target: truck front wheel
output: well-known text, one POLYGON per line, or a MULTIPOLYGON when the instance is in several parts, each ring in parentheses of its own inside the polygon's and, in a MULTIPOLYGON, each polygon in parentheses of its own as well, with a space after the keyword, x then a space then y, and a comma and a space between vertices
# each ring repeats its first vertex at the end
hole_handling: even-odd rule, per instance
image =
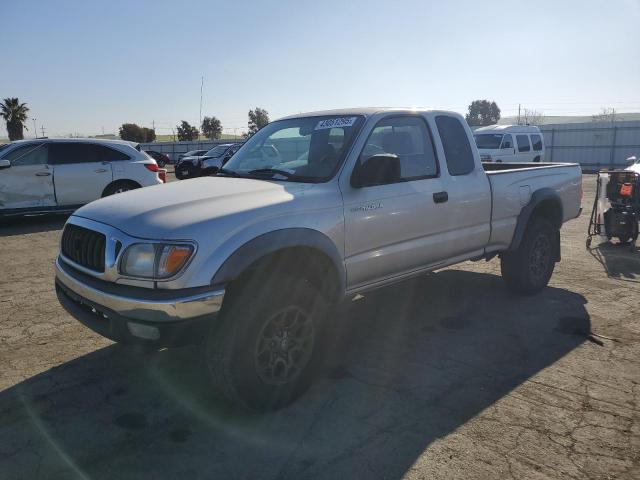
POLYGON ((535 218, 528 225, 521 243, 516 250, 503 253, 501 257, 501 272, 507 286, 512 291, 524 294, 533 294, 544 288, 548 283, 553 272, 558 254, 557 229, 548 221, 542 218, 535 218))
POLYGON ((308 281, 288 275, 279 275, 274 278, 248 278, 229 299, 229 304, 224 306, 220 316, 218 328, 213 328, 204 347, 209 373, 215 388, 228 399, 250 410, 261 411, 275 410, 292 402, 310 386, 320 365, 324 344, 323 326, 328 307, 320 292, 308 281))

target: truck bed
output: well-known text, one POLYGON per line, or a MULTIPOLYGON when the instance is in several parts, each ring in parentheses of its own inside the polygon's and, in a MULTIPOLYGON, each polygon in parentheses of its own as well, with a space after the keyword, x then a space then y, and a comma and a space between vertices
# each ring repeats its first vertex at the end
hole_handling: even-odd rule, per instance
POLYGON ((563 163, 482 163, 483 167, 487 174, 492 193, 491 235, 487 251, 503 250, 508 248, 512 239, 521 209, 528 204, 533 193, 542 189, 551 190, 559 197, 563 206, 562 223, 579 215, 582 173, 579 164, 563 163))

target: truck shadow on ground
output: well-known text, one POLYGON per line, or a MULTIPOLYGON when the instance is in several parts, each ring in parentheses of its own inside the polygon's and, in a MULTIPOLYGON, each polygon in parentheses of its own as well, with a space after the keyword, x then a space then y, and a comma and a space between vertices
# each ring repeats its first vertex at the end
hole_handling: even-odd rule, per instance
POLYGON ((640 249, 636 246, 633 252, 629 244, 620 245, 620 244, 608 242, 604 242, 589 249, 589 253, 602 265, 608 277, 629 281, 640 282, 640 249))
MULTIPOLYGON (((583 297, 563 289, 549 288, 537 296, 519 297, 508 294, 498 276, 450 270, 378 290, 347 306, 333 335, 334 342, 325 374, 299 401, 281 411, 263 415, 247 414, 214 397, 207 386, 207 377, 198 366, 194 348, 167 350, 151 355, 116 346, 107 347, 28 379, 0 394, 0 470, 5 478, 253 478, 401 478, 430 444, 450 433, 583 343, 591 327, 583 297)), ((463 460, 446 454, 447 462, 463 460)))
POLYGON ((42 215, 36 215, 16 217, 0 218, 0 237, 4 237, 27 234, 44 232, 62 229, 69 215, 67 214, 44 214, 42 215))

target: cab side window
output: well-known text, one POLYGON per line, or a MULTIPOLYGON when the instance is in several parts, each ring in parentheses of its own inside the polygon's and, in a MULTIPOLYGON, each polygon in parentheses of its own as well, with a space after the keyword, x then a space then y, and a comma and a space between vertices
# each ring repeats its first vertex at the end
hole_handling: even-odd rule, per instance
POLYGON ((48 157, 46 144, 41 143, 39 144, 31 144, 18 147, 8 152, 3 158, 10 161, 12 166, 41 165, 46 164, 48 157))
MULTIPOLYGON (((408 181, 437 176, 439 172, 434 148, 429 130, 424 119, 417 116, 402 116, 383 119, 375 126, 364 147, 359 159, 360 164, 370 157, 379 154, 388 154, 397 155, 400 165, 400 181, 408 181)), ((332 135, 331 142, 338 142, 338 135, 332 135)))
POLYGON ((471 173, 475 168, 475 163, 472 149, 465 129, 459 120, 453 117, 444 115, 440 115, 436 117, 436 123, 443 147, 449 174, 453 176, 465 175, 471 173))
POLYGON ((528 135, 517 135, 516 138, 518 146, 518 151, 521 152, 526 152, 530 151, 530 146, 529 139, 528 135))
POLYGON ((513 148, 513 140, 511 135, 509 134, 505 134, 503 138, 502 143, 500 148, 503 149, 508 149, 513 148))
POLYGON ((535 151, 541 151, 542 149, 542 139, 540 135, 534 134, 532 136, 531 134, 531 139, 534 152, 535 151))

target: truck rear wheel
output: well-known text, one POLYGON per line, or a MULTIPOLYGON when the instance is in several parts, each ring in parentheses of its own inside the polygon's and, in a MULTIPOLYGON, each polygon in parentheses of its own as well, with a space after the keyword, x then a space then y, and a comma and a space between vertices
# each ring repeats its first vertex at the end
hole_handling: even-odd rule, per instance
POLYGON ((239 287, 240 291, 231 293, 230 303, 224 307, 219 318, 218 328, 213 328, 204 347, 209 374, 215 388, 228 399, 250 410, 261 411, 275 410, 289 404, 305 392, 313 381, 325 349, 323 327, 328 305, 318 290, 306 280, 289 275, 280 275, 275 278, 251 278, 239 287))
POLYGON ((558 231, 550 222, 542 218, 535 218, 528 225, 521 243, 517 250, 503 253, 501 259, 501 272, 508 288, 516 293, 531 294, 538 292, 548 284, 555 266, 555 262, 558 257, 556 236, 558 231))

